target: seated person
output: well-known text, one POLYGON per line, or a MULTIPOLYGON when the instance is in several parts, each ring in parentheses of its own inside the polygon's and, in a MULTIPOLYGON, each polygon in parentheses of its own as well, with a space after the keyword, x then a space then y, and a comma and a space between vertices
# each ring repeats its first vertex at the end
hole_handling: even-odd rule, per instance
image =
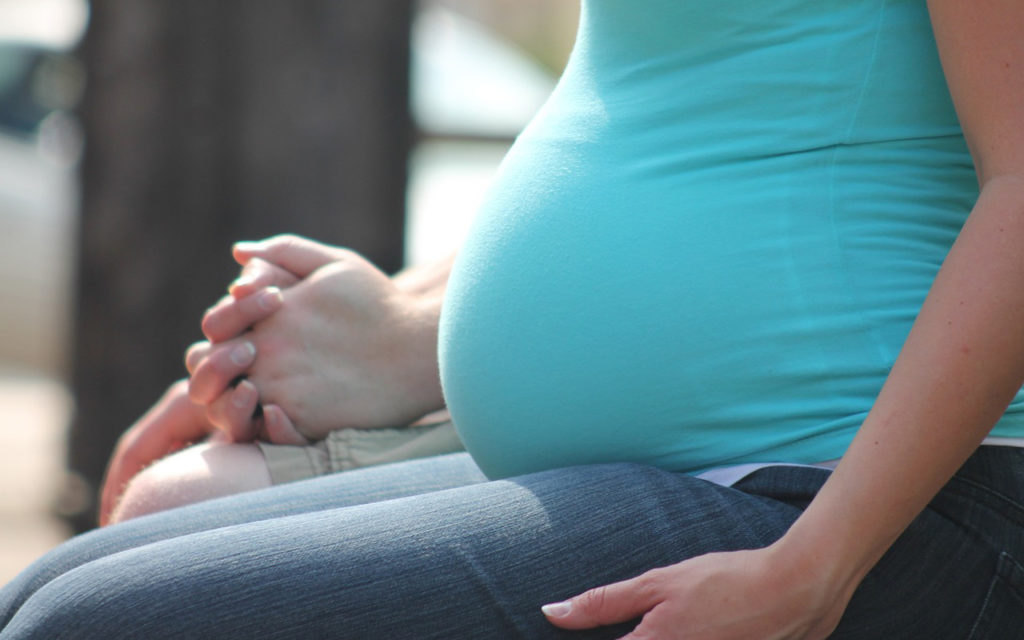
POLYGON ((553 96, 511 149, 443 286, 445 301, 410 296, 356 257, 294 265, 262 255, 302 281, 282 288, 281 306, 247 334, 226 310, 226 329, 207 317, 212 344, 193 350, 188 393, 233 440, 320 438, 334 428, 404 424, 446 404, 467 452, 337 473, 156 512, 76 537, 52 551, 0 591, 0 638, 306 638, 741 639, 1012 638, 1024 622, 1024 198, 1024 5, 1015 0, 693 2, 584 0, 576 48, 553 96))

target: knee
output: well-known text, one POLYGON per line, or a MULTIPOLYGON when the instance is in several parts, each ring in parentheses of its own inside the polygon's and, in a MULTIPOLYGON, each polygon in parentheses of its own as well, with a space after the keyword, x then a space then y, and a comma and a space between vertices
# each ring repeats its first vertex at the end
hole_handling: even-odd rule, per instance
POLYGON ((111 517, 111 523, 121 522, 144 515, 187 505, 205 500, 270 486, 271 482, 265 461, 257 446, 249 444, 202 444, 178 452, 159 461, 136 475, 128 484, 111 517))

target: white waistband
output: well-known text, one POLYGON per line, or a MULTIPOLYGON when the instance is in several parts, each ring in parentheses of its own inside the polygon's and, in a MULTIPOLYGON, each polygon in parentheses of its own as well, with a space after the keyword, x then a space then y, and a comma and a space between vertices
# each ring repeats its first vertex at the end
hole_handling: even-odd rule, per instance
MULTIPOLYGON (((783 466, 817 468, 831 470, 835 468, 839 461, 838 459, 814 464, 784 463, 750 463, 712 469, 697 475, 697 477, 722 486, 731 486, 755 471, 767 467, 774 467, 783 466)), ((1024 449, 1024 438, 988 437, 983 440, 982 445, 1019 447, 1024 449)))

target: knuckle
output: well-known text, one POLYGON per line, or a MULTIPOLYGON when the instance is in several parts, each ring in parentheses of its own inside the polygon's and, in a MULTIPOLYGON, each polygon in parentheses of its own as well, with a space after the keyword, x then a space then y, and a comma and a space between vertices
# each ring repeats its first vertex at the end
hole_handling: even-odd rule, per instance
POLYGON ((637 590, 645 594, 650 594, 659 590, 663 580, 663 569, 653 569, 642 574, 635 579, 635 583, 637 590))
POLYGON ((232 360, 233 352, 238 343, 236 340, 229 343, 225 343, 219 348, 214 349, 207 360, 209 364, 210 373, 218 378, 227 377, 233 377, 242 368, 232 360))
POLYGON ((641 598, 647 601, 656 601, 661 599, 666 591, 673 588, 679 588, 679 585, 674 585, 673 578, 673 574, 666 568, 657 568, 648 571, 635 578, 634 582, 636 591, 641 598))
POLYGON ((209 348, 211 342, 204 340, 195 342, 188 347, 185 353, 193 357, 199 355, 209 348))
POLYGON ((277 244, 290 244, 299 241, 299 235, 292 233, 281 233, 270 237, 267 241, 268 243, 277 244))
POLYGON ((260 298, 268 293, 268 289, 265 288, 244 298, 237 303, 237 314, 240 320, 248 324, 255 320, 260 319, 269 312, 266 309, 263 305, 268 303, 260 298))
POLYGON ((223 413, 219 402, 214 402, 206 408, 206 418, 213 426, 220 429, 224 429, 225 426, 223 422, 223 413))
POLYGON ((283 250, 298 247, 305 241, 302 237, 292 233, 286 233, 284 234, 279 234, 270 239, 268 243, 269 247, 275 247, 283 250))
POLYGON ((229 358, 229 354, 226 348, 212 351, 201 363, 196 366, 190 386, 190 397, 195 401, 206 404, 214 400, 219 390, 225 388, 228 380, 233 375, 232 364, 229 358))
POLYGON ((192 380, 193 383, 189 385, 188 392, 188 396, 191 401, 197 403, 205 403, 206 399, 205 391, 205 387, 202 383, 201 371, 197 371, 192 380))
POLYGON ((196 371, 202 364, 203 359, 206 357, 206 353, 209 347, 210 343, 205 341, 193 344, 186 350, 185 357, 185 365, 189 372, 194 375, 196 371))
POLYGON ((211 340, 215 339, 219 322, 219 315, 212 310, 208 310, 204 315, 200 323, 201 329, 204 335, 211 340))
POLYGON ((607 587, 601 586, 585 592, 578 596, 574 605, 579 607, 585 614, 593 616, 597 614, 604 609, 608 598, 607 587))

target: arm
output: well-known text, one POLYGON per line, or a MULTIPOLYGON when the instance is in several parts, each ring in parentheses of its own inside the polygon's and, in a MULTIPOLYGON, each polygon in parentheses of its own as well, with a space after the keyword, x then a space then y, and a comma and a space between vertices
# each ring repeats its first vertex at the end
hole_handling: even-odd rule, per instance
POLYGON ((410 267, 398 273, 392 278, 396 287, 411 294, 432 297, 439 300, 443 296, 456 254, 452 254, 438 261, 410 267))
POLYGON ((856 439, 820 495, 786 538, 791 545, 812 544, 824 554, 839 549, 845 566, 839 569, 858 581, 991 430, 1024 380, 1024 257, 1024 38, 1024 6, 1013 0, 963 3, 952 0, 932 0, 929 4, 943 65, 978 172, 981 196, 940 271, 887 382, 856 439), (830 536, 830 550, 822 543, 830 536))
POLYGON ((552 621, 567 628, 584 628, 645 615, 635 637, 672 637, 684 626, 696 637, 824 638, 835 628, 857 584, 988 433, 1024 380, 1024 249, 1024 31, 1024 5, 1016 0, 989 0, 967 3, 950 0, 930 0, 930 10, 949 85, 974 158, 982 190, 980 198, 939 273, 884 388, 841 463, 813 502, 784 537, 767 549, 705 556, 590 592, 547 610, 552 621))

